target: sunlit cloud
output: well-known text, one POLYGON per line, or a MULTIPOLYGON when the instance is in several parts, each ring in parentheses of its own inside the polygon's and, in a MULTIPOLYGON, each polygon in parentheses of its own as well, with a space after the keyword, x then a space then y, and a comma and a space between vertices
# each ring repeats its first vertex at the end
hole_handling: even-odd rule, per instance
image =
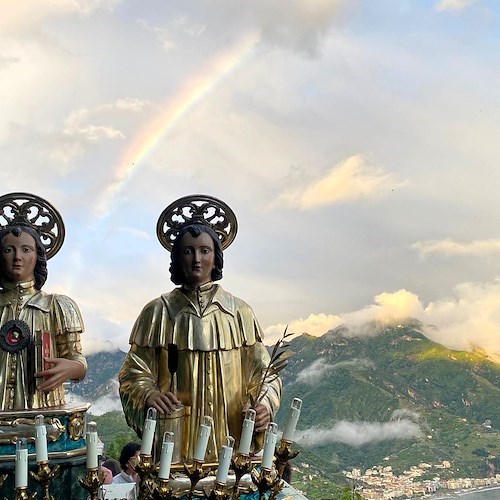
POLYGON ((400 319, 411 317, 418 318, 422 316, 424 310, 422 304, 417 295, 404 289, 401 289, 395 292, 384 292, 374 297, 375 303, 367 306, 357 311, 349 312, 341 315, 343 323, 354 326, 373 321, 388 323, 392 323, 400 319))
MULTIPOLYGON (((404 289, 393 292, 384 292, 375 296, 374 303, 355 311, 344 313, 334 317, 336 325, 345 324, 348 328, 347 334, 353 336, 376 335, 384 331, 384 325, 393 325, 410 318, 415 318, 423 324, 424 334, 429 338, 451 349, 466 350, 482 349, 493 355, 500 353, 500 337, 499 333, 500 317, 500 279, 487 283, 463 283, 456 286, 453 291, 453 296, 437 300, 424 304, 417 295, 404 289), (378 322, 379 327, 371 322, 378 322)), ((334 326, 323 330, 316 329, 313 334, 320 337, 334 326)), ((317 368, 326 370, 330 368, 319 364, 317 368)), ((305 330, 308 324, 302 321, 301 325, 305 330)), ((274 327, 266 329, 272 331, 274 327)), ((314 331, 305 331, 309 334, 314 331)))
POLYGON ((266 344, 273 344, 282 336, 286 328, 288 333, 296 334, 298 335, 304 333, 315 336, 320 336, 332 329, 338 326, 342 323, 342 319, 338 316, 334 315, 320 314, 311 314, 305 319, 299 319, 291 322, 287 325, 283 324, 272 325, 264 330, 265 334, 266 344))
POLYGON ((465 243, 459 242, 449 239, 443 240, 423 241, 414 243, 411 247, 415 249, 423 256, 434 254, 439 254, 447 256, 454 256, 452 255, 463 256, 469 255, 474 256, 482 256, 500 253, 500 240, 498 239, 477 240, 465 243))
POLYGON ((312 446, 323 445, 336 442, 343 443, 355 447, 360 447, 369 444, 389 440, 399 439, 410 440, 418 439, 423 434, 417 424, 411 420, 405 418, 388 422, 354 422, 342 421, 338 422, 331 428, 315 428, 296 432, 296 439, 301 445, 308 446, 312 446))
POLYGON ((474 3, 477 0, 441 0, 436 4, 435 9, 440 12, 443 11, 460 11, 465 9, 474 3))
POLYGON ((333 204, 344 203, 364 198, 376 198, 384 195, 406 183, 397 180, 394 176, 383 169, 368 164, 364 156, 360 155, 354 155, 336 165, 322 178, 314 181, 305 187, 291 190, 282 194, 280 200, 286 204, 303 209, 312 209, 333 204))

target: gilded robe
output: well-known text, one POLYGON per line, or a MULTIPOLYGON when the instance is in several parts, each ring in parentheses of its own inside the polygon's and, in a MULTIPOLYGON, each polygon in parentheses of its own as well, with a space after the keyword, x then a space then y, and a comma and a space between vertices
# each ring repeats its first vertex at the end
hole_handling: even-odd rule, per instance
MULTIPOLYGON (((187 440, 187 459, 191 459, 194 453, 199 426, 204 415, 212 417, 214 425, 207 449, 206 461, 217 461, 219 452, 228 435, 234 437, 238 446, 243 419, 242 412, 243 406, 249 402, 249 394, 255 397, 264 372, 269 363, 269 354, 262 342, 263 334, 251 308, 240 299, 224 291, 219 285, 208 283, 192 291, 178 288, 152 301, 146 305, 135 323, 130 338, 131 347, 119 374, 121 400, 128 424, 141 436, 148 397, 156 391, 167 392, 172 381, 168 368, 168 344, 176 344, 178 352, 178 370, 174 377, 174 393, 190 411, 187 440)), ((273 416, 278 408, 281 394, 281 380, 277 379, 269 384, 264 384, 262 404, 266 405, 273 416)))
MULTIPOLYGON (((80 335, 84 328, 81 314, 75 302, 67 296, 50 294, 35 289, 33 281, 15 284, 4 283, 4 288, 0 293, 0 327, 13 318, 25 321, 34 336, 38 332, 50 332, 51 348, 51 357, 65 358, 81 362, 86 370, 87 364, 85 358, 82 354, 80 335)), ((10 353, 0 349, 0 410, 21 410, 53 407, 66 404, 63 385, 48 393, 35 390, 34 394, 30 396, 27 381, 28 377, 34 377, 35 371, 42 369, 39 362, 32 366, 33 362, 26 349, 18 353, 10 353)), ((35 384, 42 380, 36 379, 35 384)), ((40 360, 41 356, 34 355, 40 360)), ((35 350, 40 350, 38 345, 35 350)))

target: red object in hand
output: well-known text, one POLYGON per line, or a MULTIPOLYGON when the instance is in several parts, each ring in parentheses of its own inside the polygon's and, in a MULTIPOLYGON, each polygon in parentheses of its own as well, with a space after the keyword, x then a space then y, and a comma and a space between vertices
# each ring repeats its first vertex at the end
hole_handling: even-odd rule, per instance
MULTIPOLYGON (((50 369, 52 367, 52 363, 46 362, 44 358, 48 358, 52 357, 51 346, 51 337, 50 332, 42 332, 42 353, 43 367, 43 371, 50 369)), ((48 376, 43 376, 44 381, 51 377, 48 376)))

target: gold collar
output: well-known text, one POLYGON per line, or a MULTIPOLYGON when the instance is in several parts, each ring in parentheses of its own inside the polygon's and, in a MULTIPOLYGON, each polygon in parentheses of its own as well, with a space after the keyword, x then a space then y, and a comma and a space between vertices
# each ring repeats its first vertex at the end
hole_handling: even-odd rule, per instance
POLYGON ((23 294, 27 293, 31 291, 35 294, 35 280, 29 280, 29 281, 17 283, 5 282, 4 281, 3 286, 4 290, 9 291, 13 291, 15 290, 22 294, 23 294))

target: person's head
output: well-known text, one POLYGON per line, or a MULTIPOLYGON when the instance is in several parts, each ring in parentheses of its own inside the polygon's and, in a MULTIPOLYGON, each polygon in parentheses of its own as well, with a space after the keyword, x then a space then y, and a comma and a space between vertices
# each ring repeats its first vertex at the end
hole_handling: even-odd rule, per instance
POLYGON ((195 284, 199 285, 203 282, 220 280, 222 278, 223 260, 223 255, 221 243, 216 233, 208 226, 201 224, 191 224, 183 227, 179 232, 172 246, 170 271, 171 275, 171 280, 175 285, 188 284, 195 284))
POLYGON ((0 230, 0 249, 1 253, 0 266, 0 285, 5 281, 17 283, 34 279, 36 289, 41 289, 45 282, 48 276, 46 250, 37 231, 29 226, 10 226, 0 230))
POLYGON ((119 460, 122 470, 125 471, 130 467, 134 468, 137 463, 141 446, 140 444, 133 442, 128 442, 123 448, 121 452, 119 460))
POLYGON ((109 469, 112 473, 113 477, 120 473, 121 469, 120 463, 116 460, 112 458, 107 458, 101 465, 109 469))

